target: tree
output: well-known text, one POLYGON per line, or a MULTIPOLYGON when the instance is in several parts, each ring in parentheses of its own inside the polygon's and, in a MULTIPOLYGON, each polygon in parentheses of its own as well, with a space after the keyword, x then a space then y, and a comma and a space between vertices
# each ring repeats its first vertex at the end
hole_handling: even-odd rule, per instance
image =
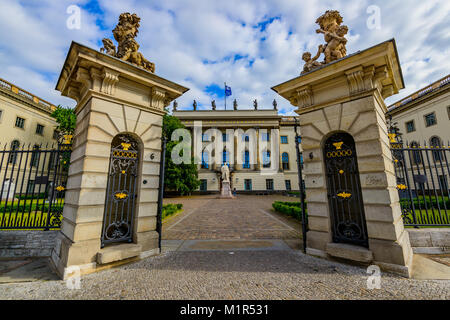
POLYGON ((198 179, 198 175, 197 166, 194 161, 194 157, 191 158, 191 163, 187 164, 183 163, 178 165, 173 163, 171 156, 172 151, 175 146, 181 142, 177 141, 170 141, 172 134, 176 129, 185 128, 179 119, 171 115, 167 114, 163 118, 163 133, 167 138, 165 170, 165 178, 164 180, 165 190, 176 191, 183 195, 188 194, 196 189, 200 186, 200 182, 198 179))
POLYGON ((73 108, 63 107, 59 105, 56 110, 50 115, 57 120, 58 125, 56 128, 59 137, 58 139, 61 143, 61 139, 66 135, 72 136, 74 134, 76 123, 76 115, 73 108))

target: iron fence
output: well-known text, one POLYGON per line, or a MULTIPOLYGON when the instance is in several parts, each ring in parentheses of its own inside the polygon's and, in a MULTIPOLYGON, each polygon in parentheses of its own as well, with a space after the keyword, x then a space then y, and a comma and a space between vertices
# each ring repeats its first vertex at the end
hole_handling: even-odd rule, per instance
POLYGON ((60 228, 71 152, 71 144, 59 144, 52 146, 33 145, 21 146, 13 142, 7 151, 8 144, 0 151, 0 230, 47 230, 60 228))
POLYGON ((405 226, 420 227, 446 227, 450 226, 450 199, 448 179, 450 172, 449 168, 450 148, 440 145, 432 145, 412 143, 403 144, 395 133, 391 133, 391 146, 398 189, 403 219, 405 226))

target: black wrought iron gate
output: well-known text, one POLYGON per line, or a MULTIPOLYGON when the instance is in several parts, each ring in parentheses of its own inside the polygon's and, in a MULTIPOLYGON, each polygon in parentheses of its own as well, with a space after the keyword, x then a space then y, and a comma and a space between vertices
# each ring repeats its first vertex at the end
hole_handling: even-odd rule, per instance
POLYGON ((125 134, 120 134, 113 139, 110 158, 110 164, 106 196, 102 235, 102 247, 109 243, 124 242, 132 242, 133 232, 133 223, 136 204, 139 156, 139 147, 137 141, 129 135, 125 134))
POLYGON ((354 244, 368 247, 368 237, 362 196, 360 182, 355 145, 352 136, 346 133, 341 132, 333 135, 326 140, 323 151, 324 155, 325 167, 327 180, 328 198, 332 230, 333 242, 354 244))

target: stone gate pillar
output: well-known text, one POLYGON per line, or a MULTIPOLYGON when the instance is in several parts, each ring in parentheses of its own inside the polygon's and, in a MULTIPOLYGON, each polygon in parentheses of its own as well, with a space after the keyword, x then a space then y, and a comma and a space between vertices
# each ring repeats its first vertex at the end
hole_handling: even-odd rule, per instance
MULTIPOLYGON (((92 272, 102 267, 128 259, 153 255, 159 253, 157 226, 157 206, 159 182, 159 166, 161 154, 162 117, 165 113, 165 108, 171 101, 180 96, 188 89, 158 76, 134 65, 111 56, 73 42, 58 81, 56 88, 63 95, 77 100, 76 110, 77 120, 66 192, 61 231, 57 239, 57 244, 52 254, 52 260, 59 275, 63 278, 69 277, 72 267, 79 267, 82 274, 92 272), (128 203, 125 209, 118 208, 119 215, 124 210, 133 210, 130 238, 123 242, 105 244, 101 236, 106 232, 103 223, 110 207, 104 205, 108 201, 119 203, 128 197, 134 197, 135 207, 128 203), (137 163, 136 176, 128 190, 112 193, 113 187, 107 190, 108 180, 113 166, 110 162, 112 154, 123 161, 120 174, 126 175, 131 173, 125 162, 131 159, 137 163), (112 145, 114 138, 127 134, 133 142, 115 145, 120 149, 113 154, 112 145)), ((129 226, 117 225, 117 232, 127 233, 129 226)))
MULTIPOLYGON (((387 110, 384 99, 398 92, 404 85, 394 40, 390 40, 327 65, 272 88, 298 108, 302 141, 309 227, 307 235, 307 253, 325 257, 330 256, 378 265, 383 269, 410 276, 412 260, 412 254, 408 233, 404 230, 388 136, 385 114, 387 110), (323 151, 325 141, 335 133, 340 132, 350 134, 354 141, 359 172, 360 189, 362 196, 362 208, 356 211, 366 219, 360 224, 366 227, 367 238, 366 245, 359 245, 347 242, 334 241, 333 228, 333 210, 330 206, 330 198, 342 197, 340 204, 344 206, 348 204, 348 197, 354 196, 350 191, 340 189, 338 185, 332 186, 328 183, 323 151)), ((338 142, 335 147, 338 155, 341 146, 338 142)), ((359 232, 349 230, 345 232, 359 232)))

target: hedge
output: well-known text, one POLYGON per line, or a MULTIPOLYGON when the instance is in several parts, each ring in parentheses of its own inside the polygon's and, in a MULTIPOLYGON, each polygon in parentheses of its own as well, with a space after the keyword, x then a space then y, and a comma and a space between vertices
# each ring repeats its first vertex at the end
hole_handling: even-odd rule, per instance
POLYGON ((302 216, 301 203, 299 202, 285 202, 277 201, 272 204, 272 206, 275 211, 285 214, 294 218, 300 221, 302 220, 302 216))
MULTIPOLYGON (((413 201, 415 209, 435 208, 436 209, 438 208, 438 204, 441 209, 445 208, 450 209, 450 199, 447 197, 441 197, 430 196, 432 197, 427 196, 423 197, 423 196, 418 197, 420 198, 414 198, 413 201)), ((400 200, 400 204, 404 207, 408 207, 410 206, 410 202, 409 198, 404 198, 400 200)))
POLYGON ((166 218, 178 212, 182 209, 183 205, 181 204, 165 204, 167 205, 163 205, 162 219, 164 220, 166 218))

